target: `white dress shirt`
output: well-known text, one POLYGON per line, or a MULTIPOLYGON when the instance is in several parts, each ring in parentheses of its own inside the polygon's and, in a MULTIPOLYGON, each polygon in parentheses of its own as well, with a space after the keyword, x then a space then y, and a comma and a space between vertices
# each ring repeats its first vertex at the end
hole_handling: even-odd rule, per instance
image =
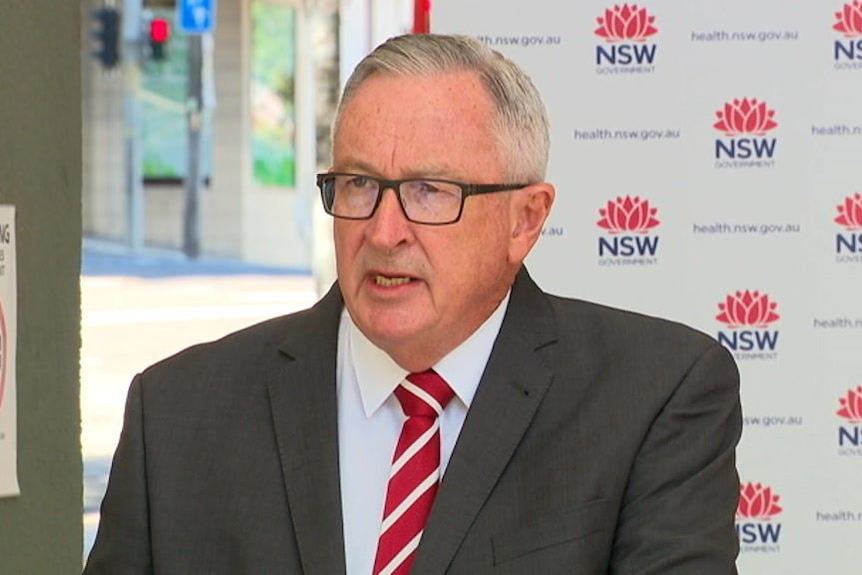
MULTIPOLYGON (((365 337, 354 324, 345 307, 339 326, 337 361, 337 397, 340 479, 347 575, 370 575, 373 569, 392 457, 405 417, 393 392, 409 373, 365 337)), ((441 438, 441 474, 445 470, 502 323, 509 298, 508 294, 495 311, 469 338, 433 366, 456 393, 440 418, 441 438)))

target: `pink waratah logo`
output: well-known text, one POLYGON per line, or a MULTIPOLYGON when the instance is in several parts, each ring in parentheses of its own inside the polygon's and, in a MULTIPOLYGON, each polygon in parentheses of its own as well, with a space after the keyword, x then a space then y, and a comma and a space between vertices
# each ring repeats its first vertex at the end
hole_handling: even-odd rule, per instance
POLYGON ((858 424, 862 423, 862 385, 854 389, 848 390, 846 396, 839 399, 842 408, 835 413, 841 417, 847 419, 849 423, 858 424))
POLYGON ((657 226, 661 223, 656 217, 658 210, 650 205, 648 200, 637 197, 626 196, 607 201, 607 206, 598 210, 603 219, 597 221, 598 226, 607 230, 612 234, 627 232, 646 234, 652 228, 657 226))
POLYGON ((744 98, 740 99, 735 99, 731 102, 727 102, 722 109, 716 112, 719 121, 714 124, 714 128, 723 132, 728 136, 735 136, 743 134, 762 136, 774 128, 778 127, 778 123, 773 119, 776 111, 770 110, 766 102, 761 102, 754 98, 744 98))
POLYGON ((849 231, 862 230, 862 193, 858 193, 852 196, 848 196, 843 203, 837 206, 839 214, 834 221, 838 224, 845 227, 849 231))
POLYGON ((720 312, 715 318, 719 321, 726 324, 728 328, 736 328, 744 326, 763 328, 781 318, 776 312, 778 303, 771 301, 767 294, 756 291, 746 290, 727 295, 725 301, 718 304, 720 312))
POLYGON ((841 33, 848 38, 854 38, 862 35, 862 0, 854 0, 856 1, 844 5, 842 10, 835 13, 837 21, 833 26, 833 29, 841 33))
POLYGON ((736 515, 737 519, 749 519, 763 521, 767 521, 784 510, 778 504, 779 496, 773 493, 771 488, 758 483, 748 483, 746 484, 740 484, 740 495, 736 515))
POLYGON ((593 33, 604 38, 609 42, 614 42, 624 40, 643 42, 647 38, 656 34, 658 30, 654 25, 655 17, 650 15, 646 8, 640 7, 635 4, 616 5, 611 9, 605 10, 604 16, 597 18, 598 27, 593 33))

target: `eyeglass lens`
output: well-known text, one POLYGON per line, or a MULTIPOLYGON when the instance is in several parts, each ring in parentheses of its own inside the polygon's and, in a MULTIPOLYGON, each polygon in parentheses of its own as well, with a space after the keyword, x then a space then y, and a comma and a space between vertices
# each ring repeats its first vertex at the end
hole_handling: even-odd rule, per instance
MULTIPOLYGON (((456 220, 460 211, 463 194, 461 186, 450 182, 425 179, 403 181, 399 187, 399 195, 402 206, 408 218, 417 222, 438 223, 456 220)), ((353 218, 365 218, 371 216, 378 201, 378 194, 381 193, 379 181, 370 177, 354 175, 334 175, 324 181, 325 195, 330 205, 330 211, 337 216, 353 218)))

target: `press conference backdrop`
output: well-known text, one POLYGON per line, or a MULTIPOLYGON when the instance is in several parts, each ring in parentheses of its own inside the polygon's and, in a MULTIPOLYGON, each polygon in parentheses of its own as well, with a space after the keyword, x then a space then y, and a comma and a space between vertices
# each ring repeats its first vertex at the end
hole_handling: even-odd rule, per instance
POLYGON ((557 0, 435 0, 431 30, 475 36, 527 67, 547 102, 552 126, 552 156, 548 179, 558 185, 557 203, 528 265, 541 284, 552 291, 676 319, 710 333, 735 355, 741 371, 745 428, 738 456, 741 479, 737 524, 741 574, 856 573, 862 521, 862 116, 862 0, 725 0, 721 2, 652 0, 634 5, 595 0, 562 3, 557 0))

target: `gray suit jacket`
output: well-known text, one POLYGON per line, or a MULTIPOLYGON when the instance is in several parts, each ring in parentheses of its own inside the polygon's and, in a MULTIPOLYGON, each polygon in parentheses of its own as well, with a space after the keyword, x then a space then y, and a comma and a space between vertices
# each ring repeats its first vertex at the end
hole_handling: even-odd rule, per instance
MULTIPOLYGON (((737 370, 728 353, 710 338, 678 324, 542 293, 523 270, 514 285, 506 316, 445 475, 412 574, 668 574, 725 575, 733 572, 738 546, 733 522, 739 488, 734 455, 741 429, 737 370)), ((337 450, 335 365, 338 320, 343 304, 336 286, 312 309, 262 323, 212 343, 193 347, 144 371, 131 382, 122 432, 101 513, 100 528, 85 574, 126 574, 337 575, 345 573, 337 450)))

